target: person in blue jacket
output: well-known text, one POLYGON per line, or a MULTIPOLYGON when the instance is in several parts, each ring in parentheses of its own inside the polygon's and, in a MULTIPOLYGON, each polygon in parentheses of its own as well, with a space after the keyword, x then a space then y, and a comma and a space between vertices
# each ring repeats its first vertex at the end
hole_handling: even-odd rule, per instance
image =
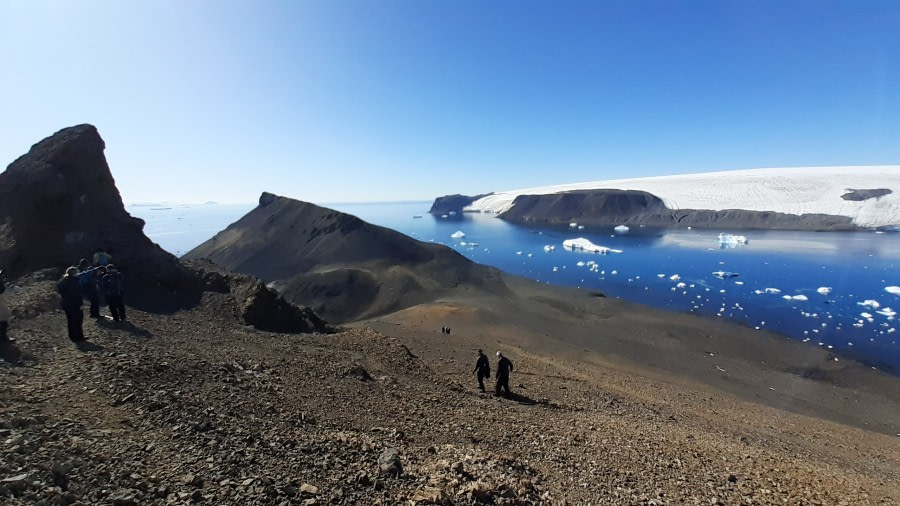
POLYGON ((79 268, 72 266, 67 269, 65 275, 57 284, 57 288, 61 298, 61 305, 67 317, 68 335, 69 339, 76 343, 83 342, 85 339, 83 332, 83 314, 82 310, 83 298, 83 292, 81 284, 79 280, 79 268))

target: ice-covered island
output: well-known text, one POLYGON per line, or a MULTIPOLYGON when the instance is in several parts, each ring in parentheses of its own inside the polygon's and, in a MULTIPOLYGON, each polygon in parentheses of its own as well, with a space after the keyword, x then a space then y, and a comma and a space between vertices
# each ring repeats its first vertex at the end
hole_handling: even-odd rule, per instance
MULTIPOLYGON (((844 230, 875 229, 896 230, 900 225, 900 165, 884 166, 860 166, 756 169, 588 182, 505 191, 465 199, 454 195, 453 203, 464 204, 459 211, 496 213, 507 221, 529 224, 562 224, 576 222, 580 225, 631 225, 799 230, 844 230)), ((434 208, 442 208, 443 199, 435 200, 434 208)))

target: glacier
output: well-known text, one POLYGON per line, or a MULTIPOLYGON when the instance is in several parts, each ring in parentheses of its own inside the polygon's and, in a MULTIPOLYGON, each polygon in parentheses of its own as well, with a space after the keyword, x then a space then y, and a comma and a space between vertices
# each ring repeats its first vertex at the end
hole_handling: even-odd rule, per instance
POLYGON ((498 192, 479 198, 466 207, 465 211, 501 213, 511 208, 516 197, 520 195, 539 195, 581 190, 611 189, 644 191, 659 197, 670 210, 687 209, 719 211, 729 209, 739 209, 751 211, 771 211, 795 215, 820 214, 849 217, 855 225, 867 228, 900 226, 900 165, 876 166, 805 167, 801 168, 766 168, 600 181, 556 185, 498 192), (889 189, 890 193, 862 200, 845 200, 842 196, 856 190, 868 190, 889 189))

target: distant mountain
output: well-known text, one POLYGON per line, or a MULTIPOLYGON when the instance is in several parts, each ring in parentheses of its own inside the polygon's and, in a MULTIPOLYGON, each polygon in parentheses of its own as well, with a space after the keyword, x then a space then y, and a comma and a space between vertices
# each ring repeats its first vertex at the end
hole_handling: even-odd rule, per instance
POLYGON ((874 166, 870 167, 839 167, 760 169, 589 182, 498 192, 474 199, 464 210, 499 213, 505 220, 527 223, 564 223, 574 221, 587 225, 642 224, 658 226, 680 226, 806 230, 847 230, 900 226, 900 166, 874 166))
POLYGON ((330 322, 346 322, 395 311, 438 298, 451 290, 468 287, 496 291, 505 291, 499 271, 472 262, 446 246, 421 242, 392 230, 367 223, 353 216, 330 209, 264 192, 256 208, 223 231, 185 255, 185 259, 207 258, 223 268, 260 277, 294 303, 306 305, 330 322))

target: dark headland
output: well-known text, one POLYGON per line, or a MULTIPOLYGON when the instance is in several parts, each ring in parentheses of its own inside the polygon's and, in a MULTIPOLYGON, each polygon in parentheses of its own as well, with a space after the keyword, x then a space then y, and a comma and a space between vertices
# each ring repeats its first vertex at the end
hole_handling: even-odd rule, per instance
MULTIPOLYGON (((550 194, 517 196, 509 209, 499 214, 500 218, 513 223, 541 226, 567 224, 574 222, 587 226, 640 225, 658 227, 679 227, 819 231, 849 231, 862 229, 850 217, 824 214, 806 214, 798 215, 769 211, 756 211, 740 209, 708 210, 686 209, 669 209, 659 197, 647 192, 630 190, 599 189, 561 192, 550 194)), ((432 208, 432 214, 462 213, 466 207, 487 194, 470 197, 458 195, 437 198, 432 208)), ((842 198, 855 201, 877 198, 892 193, 886 189, 856 190, 847 193, 842 198)))
POLYGON ((890 504, 900 501, 900 379, 818 349, 721 321, 665 312, 569 289, 548 287, 472 263, 444 246, 423 243, 330 209, 264 193, 257 208, 183 259, 175 259, 144 237, 141 222, 125 213, 95 128, 82 124, 45 139, 0 175, 0 260, 22 290, 11 297, 13 343, 2 346, 0 413, 0 498, 4 504, 727 504, 890 504), (100 244, 111 247, 128 279, 129 324, 120 325, 101 319, 84 324, 91 345, 77 348, 67 342, 54 284, 62 269, 100 244), (472 373, 477 348, 502 351, 514 361, 511 400, 478 393, 472 373))

